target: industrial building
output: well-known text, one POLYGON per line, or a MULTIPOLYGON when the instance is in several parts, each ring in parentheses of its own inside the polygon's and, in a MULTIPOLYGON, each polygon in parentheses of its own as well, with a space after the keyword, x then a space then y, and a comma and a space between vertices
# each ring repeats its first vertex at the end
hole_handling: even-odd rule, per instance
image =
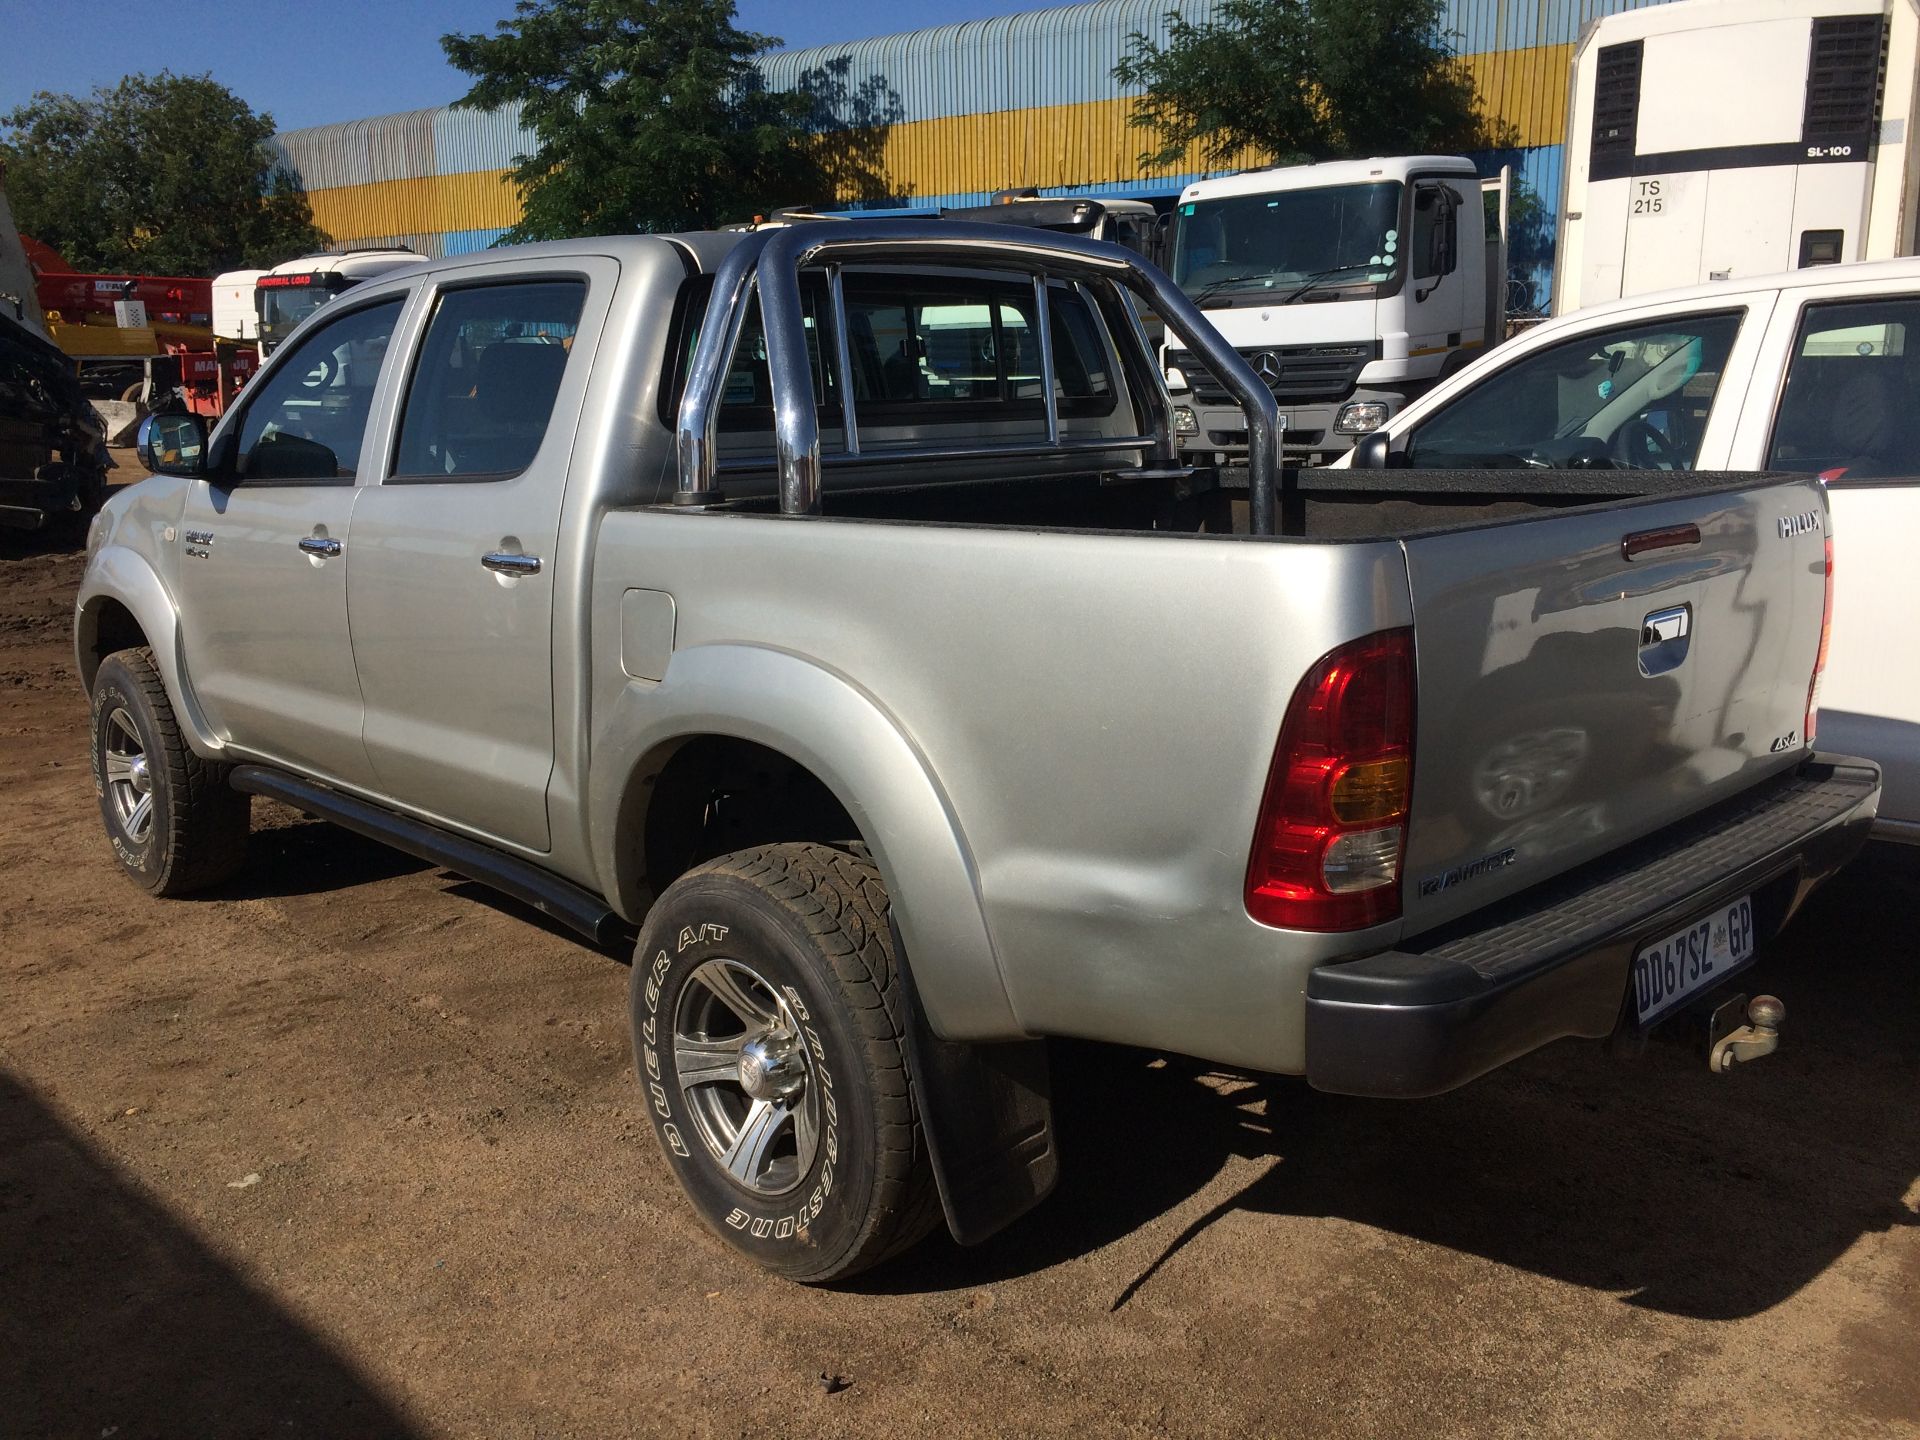
MULTIPOLYGON (((1088 193, 1170 197, 1203 173, 1197 156, 1162 170, 1143 169, 1137 159, 1150 137, 1126 124, 1135 99, 1111 74, 1137 31, 1164 42, 1170 10, 1202 24, 1215 14, 1215 0, 1092 0, 1086 3, 766 56, 760 66, 770 88, 790 88, 811 68, 848 56, 852 85, 878 75, 898 97, 898 118, 886 131, 882 153, 892 209, 983 203, 995 189, 1029 185, 1054 194, 1088 193)), ((278 145, 309 194, 316 222, 340 244, 401 243, 435 256, 487 248, 518 219, 521 202, 507 170, 534 143, 514 109, 482 114, 448 106, 285 132, 278 145)), ((1559 196, 1570 58, 1583 26, 1597 17, 1661 0, 1449 0, 1445 25, 1454 48, 1471 70, 1489 116, 1511 126, 1516 149, 1494 158, 1513 162, 1518 178, 1551 208, 1559 196)))

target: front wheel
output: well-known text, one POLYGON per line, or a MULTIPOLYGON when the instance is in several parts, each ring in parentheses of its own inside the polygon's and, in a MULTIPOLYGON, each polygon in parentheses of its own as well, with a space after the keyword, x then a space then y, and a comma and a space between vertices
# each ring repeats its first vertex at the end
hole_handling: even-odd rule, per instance
POLYGON ((801 1281, 824 1282, 854 1274, 914 1244, 933 1226, 939 1208, 905 1059, 906 1006, 880 874, 863 854, 818 844, 780 844, 725 855, 684 875, 668 888, 647 917, 634 958, 632 1000, 636 1058, 660 1148, 696 1211, 722 1238, 770 1271, 801 1281))
POLYGON ((189 748, 149 650, 117 651, 102 663, 92 690, 92 769, 103 821, 120 866, 138 884, 158 896, 176 896, 212 886, 231 876, 243 863, 249 823, 250 799, 226 785, 226 767, 202 759, 189 748))

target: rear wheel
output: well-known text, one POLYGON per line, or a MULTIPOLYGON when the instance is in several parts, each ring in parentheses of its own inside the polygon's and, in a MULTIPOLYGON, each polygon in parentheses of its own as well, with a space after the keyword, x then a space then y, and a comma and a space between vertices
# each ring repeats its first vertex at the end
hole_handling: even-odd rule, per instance
POLYGON ((132 880, 158 896, 177 896, 216 884, 237 872, 245 857, 250 799, 226 785, 226 767, 200 758, 188 746, 148 649, 118 651, 103 662, 92 689, 92 766, 102 817, 117 859, 132 880))
POLYGON ((737 852, 696 868, 671 885, 649 914, 636 951, 632 993, 636 1056, 661 1150, 695 1209, 720 1236, 766 1269, 814 1283, 852 1275, 912 1245, 931 1229, 939 1208, 904 1055, 907 1017, 881 877, 865 855, 824 845, 784 844, 737 852))

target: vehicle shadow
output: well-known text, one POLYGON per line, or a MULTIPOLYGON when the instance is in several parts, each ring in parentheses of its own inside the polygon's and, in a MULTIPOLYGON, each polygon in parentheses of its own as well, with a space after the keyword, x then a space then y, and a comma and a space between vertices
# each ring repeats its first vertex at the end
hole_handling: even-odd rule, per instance
POLYGON ((429 863, 324 820, 286 817, 294 814, 281 806, 282 815, 263 814, 267 804, 255 801, 255 827, 249 836, 246 866, 231 881, 194 897, 211 900, 255 899, 325 894, 428 869, 429 863))
POLYGON ((1741 988, 1781 994, 1790 1011, 1781 1053, 1730 1077, 1713 1077, 1690 1049, 1656 1043, 1632 1063, 1607 1058, 1596 1045, 1564 1042, 1450 1095, 1414 1103, 1323 1096, 1296 1079, 1235 1075, 1198 1062, 1083 1044, 1056 1044, 1053 1057, 1062 1178, 1056 1194, 1024 1221, 972 1252, 939 1238, 866 1282, 887 1292, 962 1289, 1064 1263, 1149 1228, 1167 1232, 1110 1305, 1120 1308, 1164 1265, 1226 1213, 1335 1217, 1619 1296, 1627 1303, 1691 1318, 1733 1320, 1787 1300, 1862 1236, 1920 1222, 1903 1199, 1920 1173, 1920 1116, 1911 1085, 1920 1050, 1920 1011, 1903 917, 1920 911, 1920 852, 1879 847, 1814 899, 1741 988), (1177 1227, 1170 1214, 1214 1182, 1235 1158, 1259 1164, 1246 1184, 1177 1227))
POLYGON ((392 1406, 324 1341, 224 1263, 72 1131, 20 1080, 0 1071, 0 1340, 0 1429, 10 1436, 191 1434, 198 1436, 316 1435, 403 1436, 415 1433, 392 1406))
POLYGON ((12 560, 76 553, 85 546, 85 526, 57 523, 32 530, 0 527, 0 560, 12 560))

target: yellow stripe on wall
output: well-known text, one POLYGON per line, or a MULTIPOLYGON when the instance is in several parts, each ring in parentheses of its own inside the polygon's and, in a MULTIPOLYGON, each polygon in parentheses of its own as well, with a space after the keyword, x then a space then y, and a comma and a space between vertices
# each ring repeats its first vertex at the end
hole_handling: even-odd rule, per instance
MULTIPOLYGON (((985 192, 1008 187, 1076 187, 1198 172, 1210 168, 1195 147, 1173 165, 1143 170, 1137 156, 1152 145, 1151 133, 1127 125, 1136 101, 1119 97, 1075 104, 938 118, 892 125, 882 145, 882 168, 892 189, 906 198, 985 192)), ((521 218, 521 197, 504 169, 309 191, 315 222, 340 244, 368 238, 507 227, 521 218)), ((1529 148, 1563 141, 1570 43, 1464 56, 1488 115, 1513 127, 1515 145, 1529 148)), ((1254 165, 1262 158, 1249 152, 1235 163, 1254 165)))
POLYGON ((310 191, 308 197, 316 224, 339 244, 375 237, 502 227, 517 223, 523 208, 519 189, 512 184, 507 169, 371 183, 310 191))
POLYGON ((1525 148, 1561 144, 1565 141, 1566 103, 1573 44, 1560 44, 1510 51, 1485 52, 1461 58, 1473 77, 1483 110, 1494 120, 1511 124, 1517 132, 1513 144, 1525 148))

